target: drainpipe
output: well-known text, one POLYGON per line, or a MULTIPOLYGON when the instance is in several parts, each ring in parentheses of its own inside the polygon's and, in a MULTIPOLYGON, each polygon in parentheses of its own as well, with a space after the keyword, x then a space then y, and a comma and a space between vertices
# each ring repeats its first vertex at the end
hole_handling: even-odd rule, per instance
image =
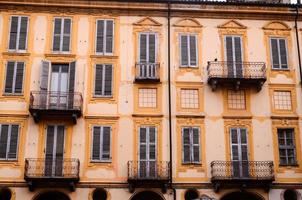
POLYGON ((298 26, 297 22, 299 13, 299 8, 298 4, 300 4, 300 2, 299 0, 297 6, 296 4, 296 9, 295 24, 296 41, 297 47, 298 58, 299 64, 300 80, 300 84, 302 84, 302 72, 301 61, 300 48, 299 43, 300 45, 299 39, 298 26))

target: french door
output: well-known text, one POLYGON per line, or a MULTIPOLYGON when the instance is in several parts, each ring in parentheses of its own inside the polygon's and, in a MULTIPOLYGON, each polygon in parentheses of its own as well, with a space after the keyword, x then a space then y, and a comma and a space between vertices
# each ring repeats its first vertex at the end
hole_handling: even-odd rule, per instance
POLYGON ((64 151, 65 131, 65 127, 62 125, 50 125, 48 126, 47 127, 46 138, 45 159, 45 176, 63 176, 63 167, 64 151))
POLYGON ((242 61, 243 63, 242 54, 242 40, 241 36, 225 36, 225 54, 227 62, 227 67, 228 77, 232 77, 241 78, 243 74, 243 70, 242 61))
POLYGON ((156 128, 152 126, 148 126, 150 127, 140 127, 139 140, 139 177, 142 178, 154 178, 157 176, 156 153, 157 155, 156 146, 156 137, 157 133, 156 132, 156 128))
POLYGON ((232 128, 230 129, 231 137, 231 150, 232 156, 231 154, 232 162, 232 176, 236 178, 245 178, 249 177, 249 172, 248 151, 247 130, 244 128, 232 128))
POLYGON ((139 76, 142 78, 155 78, 156 76, 156 63, 155 65, 156 59, 156 34, 154 33, 140 33, 139 36, 139 76))

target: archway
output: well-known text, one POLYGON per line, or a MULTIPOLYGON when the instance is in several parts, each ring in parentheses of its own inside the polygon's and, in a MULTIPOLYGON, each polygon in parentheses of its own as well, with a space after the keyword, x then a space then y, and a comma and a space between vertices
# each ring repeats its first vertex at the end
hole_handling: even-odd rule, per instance
POLYGON ((154 192, 150 191, 142 191, 144 192, 140 192, 134 195, 131 199, 132 200, 164 200, 160 195, 154 192))
POLYGON ((68 196, 61 192, 56 192, 56 191, 54 192, 47 192, 39 194, 34 200, 70 200, 70 198, 68 196))
POLYGON ((11 190, 8 188, 1 188, 0 191, 0 200, 11 200, 12 194, 11 190))
POLYGON ((226 195, 222 198, 220 199, 223 200, 262 200, 264 199, 260 196, 256 194, 247 192, 232 192, 234 193, 230 193, 226 195))

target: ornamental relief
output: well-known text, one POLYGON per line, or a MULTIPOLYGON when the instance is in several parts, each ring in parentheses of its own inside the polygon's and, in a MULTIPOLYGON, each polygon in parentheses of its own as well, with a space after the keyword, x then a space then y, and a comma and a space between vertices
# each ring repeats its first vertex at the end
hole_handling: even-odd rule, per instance
POLYGON ((224 120, 224 123, 226 127, 237 126, 248 126, 250 127, 252 123, 252 120, 250 119, 235 119, 231 120, 227 119, 228 120, 224 120))
POLYGON ((190 126, 188 125, 194 126, 204 124, 204 119, 188 118, 179 118, 181 119, 177 119, 177 124, 183 125, 187 125, 190 126))
POLYGON ((274 119, 272 120, 272 124, 276 130, 277 127, 283 126, 281 127, 294 127, 292 126, 297 127, 298 125, 298 120, 282 119, 274 119))

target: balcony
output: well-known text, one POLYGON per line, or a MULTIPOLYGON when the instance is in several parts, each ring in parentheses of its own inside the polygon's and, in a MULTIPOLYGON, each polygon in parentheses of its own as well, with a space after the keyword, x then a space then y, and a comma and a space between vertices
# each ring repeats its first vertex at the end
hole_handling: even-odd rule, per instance
POLYGON ((265 63, 261 62, 236 62, 216 61, 208 62, 207 71, 208 69, 208 83, 212 88, 213 92, 217 87, 231 86, 238 90, 242 87, 255 87, 259 92, 262 88, 262 86, 266 80, 266 67, 265 63))
POLYGON ((212 177, 211 180, 217 193, 221 187, 230 188, 238 187, 242 188, 246 187, 253 188, 264 188, 267 192, 270 188, 270 184, 274 181, 274 166, 272 161, 213 161, 211 164, 211 173, 212 177))
POLYGON ((164 193, 166 192, 170 178, 170 162, 164 161, 128 161, 128 176, 129 190, 130 192, 134 192, 135 188, 138 187, 142 187, 146 188, 148 187, 157 188, 161 188, 164 193))
POLYGON ((158 63, 136 63, 135 72, 135 82, 138 83, 159 83, 160 81, 160 69, 159 71, 160 64, 158 63))
POLYGON ((29 158, 25 160, 25 171, 24 178, 28 184, 30 190, 33 191, 35 187, 68 187, 71 191, 75 191, 75 185, 79 180, 79 171, 80 163, 78 159, 47 159, 33 158, 29 158))
POLYGON ((37 123, 43 118, 48 118, 52 117, 59 118, 68 118, 72 120, 76 124, 77 120, 82 114, 82 107, 83 101, 82 97, 80 93, 70 92, 59 92, 37 91, 33 91, 30 95, 30 103, 29 110, 35 121, 37 123))

